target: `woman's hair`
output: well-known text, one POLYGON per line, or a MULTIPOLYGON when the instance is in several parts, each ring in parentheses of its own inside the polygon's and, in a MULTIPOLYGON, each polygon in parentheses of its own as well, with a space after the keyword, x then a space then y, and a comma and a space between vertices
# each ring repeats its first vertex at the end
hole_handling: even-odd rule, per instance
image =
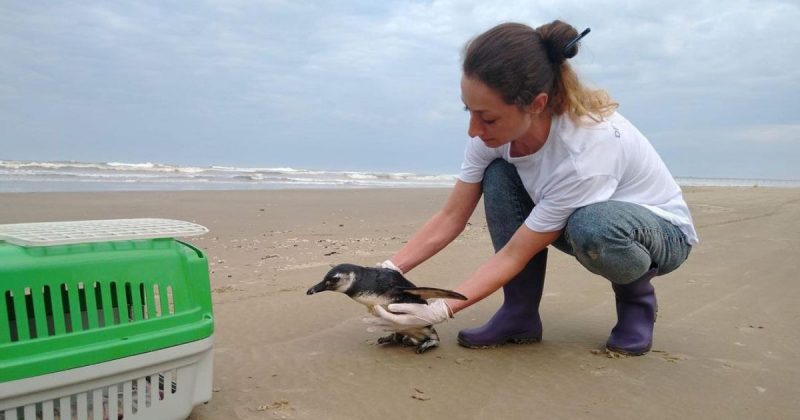
POLYGON ((555 115, 560 115, 566 112, 576 121, 585 115, 597 121, 613 112, 618 106, 604 90, 594 90, 584 87, 566 60, 575 56, 580 45, 576 42, 565 52, 565 47, 579 35, 576 29, 565 22, 556 20, 535 29, 521 23, 503 23, 485 32, 467 43, 464 49, 463 72, 465 76, 478 79, 501 94, 505 102, 523 107, 531 104, 539 93, 547 93, 549 97, 548 105, 555 115))

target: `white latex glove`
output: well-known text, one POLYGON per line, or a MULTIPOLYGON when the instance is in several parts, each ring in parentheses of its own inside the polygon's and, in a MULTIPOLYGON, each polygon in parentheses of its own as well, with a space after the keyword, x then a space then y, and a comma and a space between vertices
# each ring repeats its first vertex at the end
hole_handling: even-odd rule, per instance
POLYGON ((386 260, 378 264, 377 263, 377 267, 391 269, 400 273, 400 274, 404 274, 402 270, 398 267, 390 260, 386 260))
POLYGON ((387 327, 391 327, 392 330, 399 331, 441 323, 452 317, 452 311, 447 304, 444 299, 433 299, 427 304, 410 304, 406 303, 392 304, 388 304, 388 311, 377 304, 373 309, 374 314, 384 322, 374 323, 387 327))

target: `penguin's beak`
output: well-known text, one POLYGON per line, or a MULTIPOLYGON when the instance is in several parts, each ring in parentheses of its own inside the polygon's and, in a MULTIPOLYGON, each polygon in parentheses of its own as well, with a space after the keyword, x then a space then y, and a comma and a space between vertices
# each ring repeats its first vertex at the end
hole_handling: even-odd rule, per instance
POLYGON ((311 295, 316 293, 319 292, 327 290, 325 286, 325 282, 323 281, 308 289, 306 293, 307 295, 311 295))

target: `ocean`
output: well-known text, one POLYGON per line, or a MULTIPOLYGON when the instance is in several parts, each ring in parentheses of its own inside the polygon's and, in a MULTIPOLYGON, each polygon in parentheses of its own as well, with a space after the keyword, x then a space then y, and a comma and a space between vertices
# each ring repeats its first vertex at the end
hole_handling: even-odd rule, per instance
MULTIPOLYGON (((352 171, 329 171, 287 168, 251 168, 220 166, 185 166, 156 163, 126 163, 118 162, 98 163, 69 161, 57 162, 45 162, 0 160, 0 192, 68 192, 91 191, 162 191, 185 190, 238 190, 335 188, 449 188, 457 181, 455 174, 428 174, 352 171)), ((683 186, 784 187, 800 187, 800 180, 745 179, 680 177, 676 180, 683 186)))
POLYGON ((251 168, 220 166, 185 166, 157 163, 125 163, 119 162, 97 163, 68 161, 56 162, 44 162, 0 160, 0 192, 54 192, 109 191, 222 190, 282 189, 309 188, 345 188, 450 187, 455 183, 456 175, 429 175, 409 173, 400 173, 312 170, 288 168, 251 168))

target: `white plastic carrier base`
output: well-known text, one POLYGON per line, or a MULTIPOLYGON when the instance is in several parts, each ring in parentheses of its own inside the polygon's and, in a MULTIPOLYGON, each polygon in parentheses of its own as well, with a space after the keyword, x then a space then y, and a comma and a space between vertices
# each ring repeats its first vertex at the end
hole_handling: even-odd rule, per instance
POLYGON ((212 392, 213 336, 198 341, 107 362, 4 383, 0 383, 0 420, 158 420, 187 419, 194 407, 210 400, 212 392))

